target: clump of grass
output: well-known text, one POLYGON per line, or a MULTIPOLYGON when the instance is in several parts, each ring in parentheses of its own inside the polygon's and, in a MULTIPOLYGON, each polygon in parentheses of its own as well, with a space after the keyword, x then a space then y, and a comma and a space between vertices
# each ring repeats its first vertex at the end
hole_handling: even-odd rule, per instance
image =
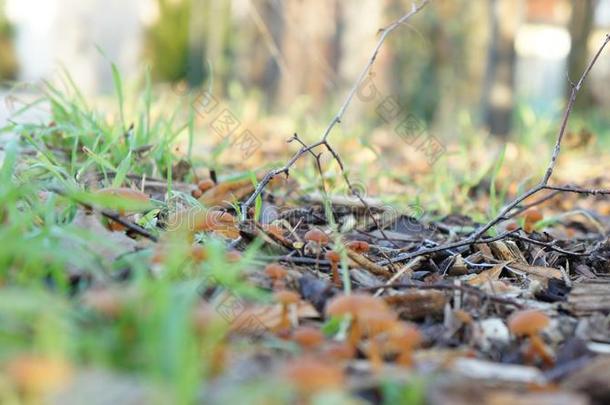
MULTIPOLYGON (((0 174, 0 363, 27 354, 63 358, 75 367, 108 368, 120 373, 134 373, 145 377, 163 392, 169 402, 191 403, 205 386, 215 361, 209 353, 226 338, 230 324, 225 320, 204 335, 197 333, 192 314, 201 303, 201 293, 208 287, 220 285, 242 299, 266 299, 260 292, 242 280, 258 247, 255 243, 238 262, 226 263, 226 246, 210 236, 204 241, 208 259, 203 264, 185 260, 183 248, 168 242, 168 258, 160 263, 160 275, 150 274, 150 261, 158 247, 150 243, 118 257, 105 253, 124 250, 102 225, 88 227, 79 222, 86 211, 83 202, 98 209, 117 206, 121 201, 111 197, 101 198, 91 188, 128 186, 133 178, 156 177, 171 183, 172 164, 181 158, 174 153, 175 142, 191 133, 193 116, 188 116, 186 125, 176 125, 178 113, 153 117, 154 104, 151 85, 148 76, 142 98, 129 105, 118 70, 113 67, 118 108, 116 116, 101 113, 90 106, 67 74, 64 78, 65 89, 46 82, 43 96, 32 105, 47 104, 50 110, 49 121, 42 123, 12 123, 2 130, 4 143, 0 174), (121 304, 116 315, 111 316, 87 304, 84 298, 90 285, 117 291, 121 304), (131 277, 127 283, 117 283, 126 268, 131 277)), ((139 222, 153 232, 158 213, 175 208, 166 202, 181 194, 170 187, 166 195, 154 202, 139 222)), ((14 396, 3 388, 0 392, 0 403, 14 396)), ((187 203, 197 205, 197 201, 190 198, 187 203)))

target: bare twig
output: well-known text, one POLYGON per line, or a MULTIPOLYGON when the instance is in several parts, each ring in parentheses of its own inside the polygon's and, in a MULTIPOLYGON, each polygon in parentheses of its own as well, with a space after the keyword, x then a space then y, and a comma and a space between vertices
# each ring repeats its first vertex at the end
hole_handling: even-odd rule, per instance
POLYGON ((381 30, 381 36, 377 43, 369 60, 361 72, 354 85, 351 89, 343 104, 324 132, 322 139, 326 140, 335 125, 340 123, 345 113, 358 89, 370 71, 387 36, 404 23, 412 16, 421 10, 428 2, 428 0, 424 0, 418 5, 413 3, 411 10, 400 18, 381 30))
POLYGON ((345 99, 338 112, 332 119, 325 130, 320 141, 314 143, 308 146, 304 146, 296 152, 284 166, 270 171, 265 175, 248 199, 241 204, 241 220, 245 221, 247 217, 247 211, 271 180, 278 175, 283 173, 287 175, 294 164, 305 154, 322 145, 329 147, 327 140, 330 133, 336 124, 340 123, 358 89, 366 77, 375 61, 381 47, 390 33, 399 27, 411 17, 420 11, 427 4, 429 0, 424 0, 417 4, 413 4, 411 10, 400 18, 385 28, 381 30, 382 34, 373 51, 371 56, 345 99))
POLYGON ((589 189, 577 187, 570 185, 566 185, 562 186, 546 186, 543 188, 560 192, 566 192, 582 194, 593 195, 610 195, 610 190, 606 189, 589 189))
MULTIPOLYGON (((117 213, 104 209, 100 209, 99 213, 103 216, 122 225, 130 231, 136 234, 138 234, 154 242, 158 242, 158 238, 152 234, 142 227, 133 222, 122 217, 117 213)), ((73 196, 69 195, 62 190, 53 187, 50 191, 68 198, 72 200, 86 209, 90 210, 94 210, 94 207, 87 203, 77 199, 73 196)))
POLYGON ((571 256, 588 256, 592 251, 588 251, 580 253, 566 250, 556 246, 556 241, 549 242, 545 242, 530 238, 522 235, 515 234, 510 237, 526 242, 536 245, 542 246, 554 251, 560 253, 571 256))
MULTIPOLYGON (((105 217, 120 224, 129 230, 146 238, 154 242, 158 242, 158 238, 150 233, 145 229, 133 222, 121 217, 120 215, 114 212, 103 209, 100 210, 100 214, 105 217)), ((79 201, 76 201, 85 207, 91 207, 86 204, 79 201)))
MULTIPOLYGON (((533 195, 545 189, 562 191, 577 192, 575 188, 563 188, 547 185, 552 175, 561 149, 561 145, 567 126, 567 124, 575 102, 577 94, 595 63, 610 40, 610 34, 607 34, 605 39, 598 50, 585 69, 579 80, 572 88, 568 102, 560 127, 551 158, 549 162, 544 176, 539 184, 516 198, 510 203, 502 209, 498 215, 474 233, 469 239, 475 241, 485 234, 491 228, 504 220, 507 214, 522 202, 533 195)), ((596 190, 596 194, 610 194, 610 191, 596 190)))
MULTIPOLYGON (((553 186, 548 184, 554 170, 561 148, 561 144, 567 127, 567 123, 575 102, 577 93, 581 88, 585 80, 604 49, 610 41, 610 34, 607 34, 602 44, 583 72, 580 79, 572 88, 566 109, 563 117, 550 161, 548 165, 544 176, 538 184, 517 197, 507 205, 492 219, 463 241, 419 250, 393 258, 390 262, 397 262, 409 260, 417 256, 428 254, 476 243, 483 243, 504 238, 510 235, 516 231, 505 233, 498 237, 486 240, 480 238, 490 229, 517 214, 513 212, 524 201, 543 190, 550 190, 560 192, 569 192, 593 195, 610 195, 610 190, 598 189, 587 189, 570 186, 553 186)), ((574 254, 573 252, 563 251, 560 253, 569 254, 574 254)), ((544 201, 546 197, 536 202, 537 203, 544 201)), ((381 261, 380 265, 387 264, 381 261)), ((522 212, 520 208, 517 213, 522 212)), ((555 250, 559 249, 554 247, 555 250)))
POLYGON ((497 236, 476 241, 474 241, 470 238, 461 241, 429 248, 423 248, 416 251, 399 255, 391 259, 378 262, 376 263, 382 266, 387 264, 407 261, 419 256, 435 253, 459 247, 470 245, 476 243, 489 243, 506 238, 514 234, 520 230, 518 227, 517 229, 503 233, 497 236))

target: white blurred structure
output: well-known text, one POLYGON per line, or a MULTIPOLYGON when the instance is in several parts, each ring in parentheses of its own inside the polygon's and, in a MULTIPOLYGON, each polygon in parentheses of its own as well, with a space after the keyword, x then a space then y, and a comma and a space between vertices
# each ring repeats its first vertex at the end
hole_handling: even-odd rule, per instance
POLYGON ((108 62, 97 48, 101 49, 109 60, 116 63, 122 73, 126 76, 132 77, 139 73, 144 23, 152 8, 154 1, 147 0, 7 0, 7 15, 16 28, 16 50, 20 67, 19 80, 29 82, 37 82, 42 79, 52 79, 62 64, 67 68, 74 79, 85 93, 105 92, 112 88, 112 75, 108 62))

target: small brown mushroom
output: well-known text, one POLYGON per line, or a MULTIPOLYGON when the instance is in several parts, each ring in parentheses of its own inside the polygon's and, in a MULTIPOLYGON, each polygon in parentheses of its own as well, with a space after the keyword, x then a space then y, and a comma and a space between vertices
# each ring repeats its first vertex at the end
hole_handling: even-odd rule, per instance
POLYGON ((200 198, 202 195, 203 194, 201 190, 197 188, 191 191, 191 196, 196 199, 200 198))
POLYGON ((373 371, 378 371, 381 367, 383 363, 382 351, 379 345, 378 339, 380 335, 390 333, 395 327, 397 323, 397 318, 395 314, 386 308, 378 308, 363 310, 359 315, 359 322, 364 333, 368 338, 368 350, 367 354, 373 371))
POLYGON ((270 224, 268 225, 263 225, 263 228, 267 233, 272 235, 278 239, 282 239, 284 236, 284 229, 281 227, 277 225, 270 224))
POLYGON ((390 344, 399 354, 396 363, 405 367, 411 367, 413 364, 413 350, 421 345, 423 338, 421 333, 415 326, 404 323, 399 323, 391 334, 390 340, 390 344))
POLYGON ((283 266, 278 263, 271 263, 265 267, 265 275, 271 279, 273 284, 273 288, 278 288, 283 286, 283 282, 288 274, 287 270, 283 266))
POLYGON ((310 242, 314 242, 320 245, 321 246, 325 246, 329 243, 329 239, 328 237, 324 232, 317 228, 313 228, 307 232, 304 237, 306 241, 310 242))
POLYGON ((543 218, 541 211, 536 208, 531 208, 527 210, 524 216, 524 231, 528 233, 533 232, 535 227, 536 223, 542 220, 543 218))
POLYGON ((329 242, 329 238, 324 232, 317 228, 311 228, 304 236, 306 243, 304 249, 307 254, 314 254, 317 258, 322 254, 323 249, 329 242))
POLYGON ((368 243, 364 241, 355 240, 347 243, 346 246, 349 249, 357 253, 361 254, 368 253, 370 247, 368 243))
POLYGON ((316 348, 320 346, 324 341, 324 335, 318 328, 303 326, 298 328, 293 332, 292 339, 295 342, 305 350, 311 350, 316 348))
POLYGON ((549 347, 544 342, 540 334, 549 324, 550 320, 548 316, 540 311, 536 310, 524 310, 515 313, 509 318, 508 325, 511 332, 518 337, 528 337, 530 344, 525 356, 529 360, 533 360, 538 356, 546 366, 551 366, 555 363, 549 347))
POLYGON ((356 353, 355 348, 351 345, 347 343, 342 342, 330 343, 322 352, 322 357, 330 360, 341 361, 347 361, 352 359, 356 353))
POLYGON ((329 302, 326 308, 326 312, 327 316, 351 316, 351 325, 348 340, 353 347, 356 347, 362 336, 363 331, 359 321, 361 314, 366 311, 388 312, 390 310, 388 306, 382 299, 364 294, 353 294, 351 295, 340 295, 329 302))
POLYGON ((339 254, 335 251, 330 250, 325 255, 325 259, 329 261, 331 265, 332 281, 335 286, 340 287, 342 286, 340 275, 338 269, 338 265, 341 259, 339 254))
POLYGON ((201 193, 203 193, 212 188, 215 186, 215 182, 210 179, 206 179, 198 182, 198 189, 199 189, 201 193))
POLYGON ((282 307, 281 318, 279 323, 276 328, 277 331, 283 331, 290 328, 289 310, 291 305, 297 304, 300 300, 300 296, 296 293, 291 291, 286 290, 282 290, 275 293, 274 296, 275 300, 280 303, 282 307))
POLYGON ((303 395, 305 400, 315 393, 335 389, 341 387, 344 380, 343 371, 338 367, 334 365, 325 363, 319 360, 308 357, 296 359, 289 363, 282 371, 282 375, 298 390, 299 394, 303 395))

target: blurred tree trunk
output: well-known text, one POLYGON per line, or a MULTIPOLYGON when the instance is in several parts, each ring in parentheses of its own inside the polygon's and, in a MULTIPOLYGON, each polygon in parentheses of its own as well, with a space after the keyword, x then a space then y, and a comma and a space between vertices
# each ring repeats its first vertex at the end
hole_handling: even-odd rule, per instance
POLYGON ((205 60, 205 51, 206 21, 208 16, 205 6, 205 0, 191 0, 190 5, 190 17, 188 31, 188 56, 187 54, 186 80, 190 86, 196 86, 201 85, 204 80, 206 66, 204 68, 205 60))
POLYGON ((206 0, 207 6, 207 24, 205 56, 206 60, 204 62, 208 69, 213 69, 206 74, 211 77, 216 84, 214 90, 223 96, 230 72, 230 64, 231 56, 229 52, 230 47, 232 29, 231 24, 231 2, 224 0, 206 0))
POLYGON ((249 86, 254 86, 264 90, 266 94, 265 101, 271 103, 277 88, 280 76, 285 71, 285 65, 280 49, 284 25, 283 18, 282 3, 274 0, 247 0, 241 9, 234 8, 236 23, 240 28, 240 33, 234 44, 236 48, 234 64, 239 68, 233 73, 249 86))
MULTIPOLYGON (((588 63, 588 42, 593 26, 593 20, 595 8, 597 4, 597 0, 572 0, 572 13, 569 28, 571 39, 571 48, 568 61, 569 65, 569 74, 572 81, 576 81, 588 63)), ((590 86, 584 86, 579 92, 575 105, 575 109, 580 110, 585 110, 591 107, 593 103, 592 91, 590 86)))
POLYGON ((283 2, 284 26, 283 44, 281 48, 287 71, 281 77, 279 96, 279 105, 288 105, 293 102, 298 95, 308 95, 312 100, 315 106, 320 106, 328 93, 329 88, 333 87, 336 75, 337 57, 337 29, 338 23, 337 0, 286 0, 283 2))
POLYGON ((482 107, 484 121, 493 135, 506 136, 511 128, 514 99, 514 76, 515 54, 514 43, 518 20, 518 2, 514 0, 489 0, 489 9, 491 25, 491 32, 487 58, 487 65, 483 90, 482 107))

